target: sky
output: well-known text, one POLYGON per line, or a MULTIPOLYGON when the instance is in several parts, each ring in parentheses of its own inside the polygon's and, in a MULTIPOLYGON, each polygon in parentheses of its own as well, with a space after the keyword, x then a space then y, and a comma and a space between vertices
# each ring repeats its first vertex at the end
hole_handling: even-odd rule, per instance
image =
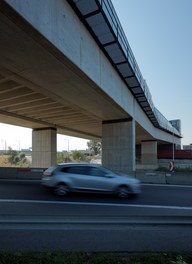
MULTIPOLYGON (((192 100, 192 89, 191 85, 192 75, 192 17, 191 13, 192 7, 192 0, 111 0, 114 6, 141 72, 149 87, 155 107, 169 120, 181 119, 181 131, 183 135, 182 144, 184 145, 192 143, 192 123, 191 118, 192 112, 191 108, 192 100)), ((16 149, 27 148, 32 146, 31 139, 31 129, 22 128, 18 127, 14 127, 14 135, 13 132, 13 127, 9 125, 0 124, 0 149, 5 147, 5 144, 16 149)), ((57 141, 58 143, 58 150, 67 150, 69 142, 69 150, 78 149, 87 149, 87 141, 71 137, 58 135, 57 141)))
POLYGON ((169 120, 181 119, 181 131, 183 136, 182 143, 183 145, 192 143, 192 122, 191 118, 192 112, 191 106, 192 102, 192 83, 191 85, 192 76, 192 0, 112 0, 118 16, 128 40, 141 72, 149 87, 155 107, 169 120))
MULTIPOLYGON (((0 123, 0 149, 5 150, 9 147, 18 151, 22 149, 27 149, 31 147, 32 147, 32 129, 14 126, 0 123)), ((87 145, 87 140, 74 137, 67 136, 65 135, 61 135, 57 134, 57 150, 60 151, 81 150, 85 150, 88 148, 87 145)))

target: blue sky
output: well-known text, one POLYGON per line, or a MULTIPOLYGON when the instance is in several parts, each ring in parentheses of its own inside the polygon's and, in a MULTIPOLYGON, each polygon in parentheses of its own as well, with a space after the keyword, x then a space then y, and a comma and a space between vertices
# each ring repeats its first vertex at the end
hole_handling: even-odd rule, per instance
POLYGON ((176 119, 181 119, 181 125, 183 137, 182 144, 188 144, 192 143, 192 122, 191 118, 192 112, 191 108, 192 100, 192 89, 191 85, 192 75, 192 0, 112 0, 114 6, 128 40, 140 69, 142 74, 148 85, 156 108, 169 120, 176 119))

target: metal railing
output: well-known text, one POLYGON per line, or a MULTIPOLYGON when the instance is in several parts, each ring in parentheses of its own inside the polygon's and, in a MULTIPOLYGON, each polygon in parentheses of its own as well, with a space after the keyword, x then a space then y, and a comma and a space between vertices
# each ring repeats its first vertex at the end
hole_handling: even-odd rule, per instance
POLYGON ((168 131, 169 131, 177 135, 180 135, 180 132, 174 127, 172 125, 160 112, 157 108, 154 108, 154 113, 158 121, 159 125, 168 131))
POLYGON ((111 0, 98 0, 102 9, 104 12, 111 26, 126 57, 136 76, 142 90, 150 107, 154 114, 158 122, 160 127, 175 134, 180 135, 180 132, 172 126, 170 122, 163 116, 158 109, 154 107, 154 105, 150 91, 146 82, 142 75, 138 65, 132 51, 120 22, 117 15, 112 3, 111 0))

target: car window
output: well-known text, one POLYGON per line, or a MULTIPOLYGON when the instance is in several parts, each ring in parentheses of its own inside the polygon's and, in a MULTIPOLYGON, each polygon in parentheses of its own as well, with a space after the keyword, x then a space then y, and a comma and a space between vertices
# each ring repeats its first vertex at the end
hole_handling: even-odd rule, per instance
POLYGON ((50 172, 50 173, 54 171, 54 170, 58 168, 55 166, 51 166, 53 167, 50 167, 44 171, 46 172, 50 172))
POLYGON ((68 167, 63 167, 61 170, 61 172, 73 174, 89 175, 92 176, 102 176, 102 177, 106 175, 107 174, 107 170, 99 168, 87 166, 66 166, 68 167))
POLYGON ((105 176, 106 174, 107 173, 103 170, 99 168, 91 167, 89 169, 89 174, 92 176, 105 176))
POLYGON ((62 168, 62 170, 60 171, 67 173, 74 174, 89 175, 89 168, 84 166, 68 166, 70 167, 66 167, 62 168))

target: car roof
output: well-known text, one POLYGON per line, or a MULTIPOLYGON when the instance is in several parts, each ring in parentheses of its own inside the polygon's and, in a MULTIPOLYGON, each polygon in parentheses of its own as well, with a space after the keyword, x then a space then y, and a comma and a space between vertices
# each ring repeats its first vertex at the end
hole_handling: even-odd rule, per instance
POLYGON ((90 166, 101 167, 101 165, 96 163, 83 163, 73 162, 70 162, 66 163, 61 163, 57 165, 60 166, 90 166))

